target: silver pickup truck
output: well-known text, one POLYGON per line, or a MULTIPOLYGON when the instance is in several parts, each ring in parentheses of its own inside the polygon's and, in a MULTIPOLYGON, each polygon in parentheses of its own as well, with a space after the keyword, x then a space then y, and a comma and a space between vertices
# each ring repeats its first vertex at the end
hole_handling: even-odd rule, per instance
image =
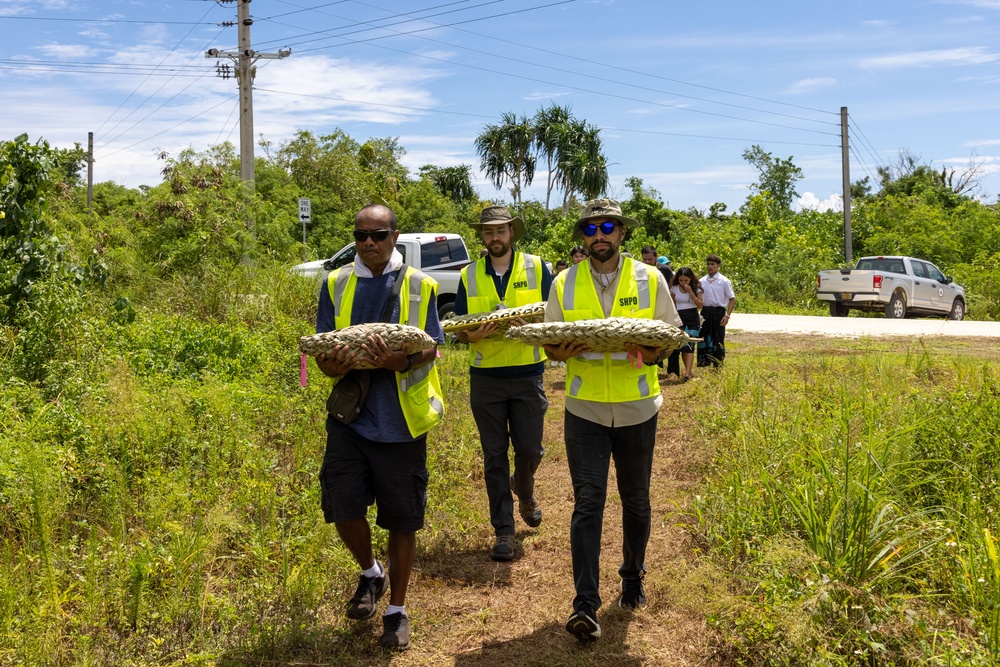
POLYGON ((831 316, 844 317, 853 309, 869 312, 883 311, 888 318, 903 318, 909 315, 925 315, 944 316, 954 320, 963 320, 966 312, 965 290, 953 282, 952 276, 946 276, 933 264, 924 260, 901 256, 873 256, 860 258, 854 269, 846 269, 821 271, 818 276, 817 298, 828 302, 831 316))
MULTIPOLYGON (((461 269, 471 261, 464 241, 460 235, 451 233, 401 233, 398 238, 396 248, 403 256, 405 264, 420 270, 436 280, 439 284, 437 297, 439 316, 443 319, 452 312, 460 280, 461 269)), ((356 254, 354 242, 344 247, 329 259, 306 262, 292 267, 291 272, 307 277, 324 278, 330 271, 353 262, 356 254)))

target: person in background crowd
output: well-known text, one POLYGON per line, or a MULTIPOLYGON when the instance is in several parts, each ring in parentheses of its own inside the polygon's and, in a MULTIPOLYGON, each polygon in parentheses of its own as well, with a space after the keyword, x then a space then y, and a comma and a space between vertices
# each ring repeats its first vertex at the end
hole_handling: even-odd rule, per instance
POLYGON ((588 255, 588 251, 586 247, 582 245, 577 245, 572 248, 570 253, 571 259, 575 265, 586 259, 588 255))
MULTIPOLYGON (((670 292, 686 332, 691 337, 698 337, 700 330, 700 324, 699 309, 702 305, 702 290, 697 276, 690 267, 685 266, 680 268, 673 277, 670 292)), ((684 370, 683 381, 687 381, 693 378, 693 366, 695 351, 694 343, 689 342, 680 350, 684 363, 684 370)))
MULTIPOLYGON (((474 329, 457 332, 458 340, 469 344, 470 404, 479 432, 484 463, 484 477, 495 538, 490 555, 494 561, 511 561, 515 556, 514 495, 517 499, 520 517, 530 528, 540 526, 542 513, 534 493, 534 475, 544 455, 542 443, 544 416, 548 405, 543 384, 544 362, 539 348, 504 337, 496 322, 487 322, 474 329), (511 445, 514 451, 514 471, 511 475, 509 460, 511 445)), ((487 256, 463 268, 454 306, 455 314, 479 313, 537 303, 547 298, 553 278, 541 257, 516 251, 515 245, 525 232, 522 217, 513 218, 504 206, 490 206, 481 211, 479 223, 470 225, 478 229, 488 252, 487 256)))
POLYGON ((704 339, 698 346, 705 354, 699 354, 698 365, 720 367, 725 357, 725 332, 736 303, 735 295, 731 281, 719 271, 722 262, 717 254, 709 254, 706 259, 707 274, 700 282, 703 289, 702 323, 700 337, 704 339))
MULTIPOLYGON (((316 357, 323 374, 340 381, 364 359, 376 368, 367 372, 371 385, 360 413, 347 425, 328 413, 326 421, 327 445, 320 473, 322 511, 326 522, 334 524, 339 536, 362 570, 357 589, 346 610, 351 619, 365 620, 376 616, 378 600, 389 590, 390 600, 384 615, 380 646, 401 651, 409 647, 410 627, 404 604, 416 548, 416 531, 423 527, 429 474, 426 466, 427 432, 441 420, 445 411, 436 366, 436 347, 409 355, 405 348, 393 352, 377 334, 364 343, 360 359, 346 345, 316 357), (366 509, 374 503, 377 507, 376 524, 388 531, 388 567, 375 559, 366 509)), ((317 334, 358 324, 383 321, 408 324, 425 330, 439 345, 444 340, 436 305, 436 282, 416 269, 404 266, 402 255, 394 248, 399 234, 395 214, 386 206, 375 204, 364 207, 356 216, 354 235, 357 249, 354 264, 332 271, 320 289, 316 328, 317 334), (390 306, 390 296, 397 281, 402 281, 395 304, 390 306)))
POLYGON ((657 259, 657 265, 662 274, 663 273, 669 284, 673 278, 673 271, 670 259, 665 256, 659 256, 657 259))
POLYGON ((568 264, 566 260, 560 259, 555 263, 554 268, 554 273, 557 275, 564 270, 568 269, 568 264))
MULTIPOLYGON (((622 513, 622 551, 620 608, 634 609, 647 601, 642 583, 646 570, 645 556, 651 527, 650 486, 658 411, 663 401, 656 372, 663 350, 627 344, 628 353, 591 353, 584 344, 568 341, 560 345, 543 346, 549 359, 567 362, 564 433, 567 461, 573 486, 574 506, 569 533, 576 594, 566 630, 582 641, 594 641, 602 636, 596 613, 602 603, 599 591, 600 553, 610 462, 614 461, 622 513)), ((589 258, 557 276, 547 304, 545 322, 619 317, 657 319, 678 327, 682 324, 669 294, 669 288, 660 273, 619 253, 627 229, 640 225, 636 220, 623 216, 619 204, 606 198, 587 201, 573 234, 583 238, 589 249, 589 258)))

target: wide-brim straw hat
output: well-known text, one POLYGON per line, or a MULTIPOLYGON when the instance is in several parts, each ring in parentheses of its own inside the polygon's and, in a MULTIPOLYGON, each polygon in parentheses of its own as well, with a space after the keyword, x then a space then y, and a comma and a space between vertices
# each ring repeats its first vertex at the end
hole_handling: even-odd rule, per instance
POLYGON ((637 220, 623 215, 620 204, 616 201, 605 198, 598 198, 586 202, 583 207, 581 218, 575 223, 573 234, 575 239, 583 239, 582 225, 591 220, 598 219, 613 219, 619 222, 627 228, 635 228, 641 226, 637 220))
POLYGON ((512 217, 508 209, 503 206, 491 206, 483 209, 480 215, 480 219, 478 223, 468 223, 478 231, 482 230, 483 225, 504 224, 511 224, 513 228, 512 231, 512 243, 516 243, 524 235, 525 229, 524 221, 520 216, 516 217, 512 217))

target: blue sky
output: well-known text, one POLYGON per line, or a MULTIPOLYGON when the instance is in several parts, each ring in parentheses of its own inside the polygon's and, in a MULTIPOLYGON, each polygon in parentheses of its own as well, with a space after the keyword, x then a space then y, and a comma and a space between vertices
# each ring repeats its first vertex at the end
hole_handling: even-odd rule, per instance
MULTIPOLYGON (((407 151, 403 162, 415 173, 421 165, 473 165, 482 197, 509 200, 479 173, 473 141, 484 125, 508 111, 528 115, 551 103, 571 106, 574 115, 600 127, 610 165, 611 196, 626 198, 625 178, 639 176, 676 210, 725 202, 731 212, 743 202, 756 175, 740 154, 755 143, 780 158, 792 157, 805 174, 798 186, 803 207, 827 206, 841 191, 839 109, 850 110, 851 180, 874 174, 878 165, 892 165, 904 149, 937 168, 967 169, 974 160, 980 172, 980 195, 992 203, 1000 192, 1000 65, 1000 0, 775 1, 760 3, 724 0, 708 3, 625 0, 251 0, 252 42, 258 52, 293 51, 287 59, 258 61, 254 98, 254 131, 276 146, 302 128, 321 135, 340 128, 358 140, 395 136, 407 151)), ((0 0, 0 88, 3 92, 0 138, 9 139, 23 132, 66 148, 95 132, 95 180, 135 186, 160 182, 158 154, 239 141, 236 83, 216 76, 216 60, 204 57, 206 49, 235 50, 237 29, 217 24, 236 19, 236 4, 201 0, 0 0)), ((545 173, 540 170, 528 195, 544 199, 545 173)))

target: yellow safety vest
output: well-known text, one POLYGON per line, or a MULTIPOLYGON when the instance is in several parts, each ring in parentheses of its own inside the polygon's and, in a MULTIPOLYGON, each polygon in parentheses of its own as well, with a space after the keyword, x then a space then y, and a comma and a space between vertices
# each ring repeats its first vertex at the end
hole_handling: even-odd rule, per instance
MULTIPOLYGON (((583 400, 612 403, 642 400, 657 396, 660 392, 656 366, 633 367, 625 352, 615 353, 597 353, 589 352, 567 359, 566 395, 583 400)), ((614 303, 610 316, 653 319, 658 289, 658 278, 648 266, 624 257, 614 303)), ((603 319, 605 315, 589 269, 589 259, 558 274, 553 286, 562 309, 564 320, 603 319)))
MULTIPOLYGON (((489 337, 470 345, 469 364, 478 368, 487 368, 529 365, 542 362, 541 349, 521 342, 507 339, 501 335, 489 337)), ((536 256, 515 252, 512 259, 511 274, 502 303, 511 308, 542 301, 542 259, 536 256)), ((501 302, 493 277, 486 272, 487 256, 461 269, 461 279, 466 289, 468 313, 481 313, 491 311, 501 302)))
MULTIPOLYGON (((434 360, 429 364, 415 368, 408 372, 396 372, 395 377, 401 408, 411 434, 415 438, 427 432, 441 420, 444 414, 443 394, 434 360)), ((399 323, 425 329, 426 323, 427 303, 436 292, 437 282, 414 268, 407 266, 401 275, 402 283, 399 295, 399 323)), ((334 306, 335 328, 341 329, 351 325, 351 313, 357 280, 351 265, 332 271, 328 277, 329 292, 334 306)))

